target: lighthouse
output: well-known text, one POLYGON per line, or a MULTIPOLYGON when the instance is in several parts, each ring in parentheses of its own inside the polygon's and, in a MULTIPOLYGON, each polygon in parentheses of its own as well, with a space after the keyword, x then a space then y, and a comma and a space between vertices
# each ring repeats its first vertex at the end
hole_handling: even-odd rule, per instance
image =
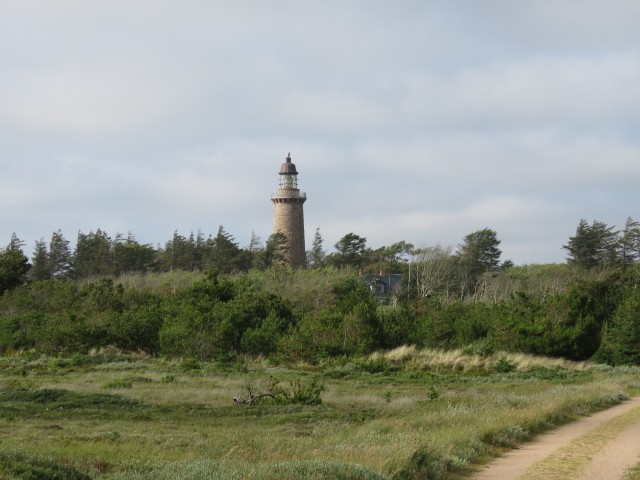
POLYGON ((288 264, 293 268, 305 267, 306 263, 303 205, 306 200, 306 192, 299 192, 296 166, 292 161, 289 153, 279 172, 279 187, 276 193, 272 193, 271 200, 274 205, 274 212, 273 233, 280 232, 285 235, 288 241, 288 264))

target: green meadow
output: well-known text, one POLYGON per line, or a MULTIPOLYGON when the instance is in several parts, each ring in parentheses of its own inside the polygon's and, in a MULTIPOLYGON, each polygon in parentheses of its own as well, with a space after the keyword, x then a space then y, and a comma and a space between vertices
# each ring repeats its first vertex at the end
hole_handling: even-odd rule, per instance
POLYGON ((510 353, 475 356, 459 350, 446 351, 403 347, 364 356, 336 357, 317 363, 276 363, 254 357, 231 363, 155 358, 143 355, 125 354, 113 348, 65 357, 53 357, 24 351, 0 358, 0 479, 245 479, 360 479, 465 478, 481 463, 543 431, 617 403, 640 391, 640 368, 629 366, 616 367, 510 353))

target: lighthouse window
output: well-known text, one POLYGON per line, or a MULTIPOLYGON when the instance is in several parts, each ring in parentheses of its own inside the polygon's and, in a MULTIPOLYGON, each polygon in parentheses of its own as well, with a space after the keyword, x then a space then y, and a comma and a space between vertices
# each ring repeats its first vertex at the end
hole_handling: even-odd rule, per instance
POLYGON ((295 188, 296 186, 296 180, 295 176, 289 175, 283 175, 281 181, 281 186, 287 188, 295 188))

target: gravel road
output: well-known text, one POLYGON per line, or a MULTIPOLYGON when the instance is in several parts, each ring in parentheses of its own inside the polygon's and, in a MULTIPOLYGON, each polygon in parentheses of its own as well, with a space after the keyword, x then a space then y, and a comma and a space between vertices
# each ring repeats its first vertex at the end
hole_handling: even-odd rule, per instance
POLYGON ((518 449, 510 451, 491 462, 471 478, 475 480, 511 480, 515 479, 538 480, 613 480, 622 478, 626 470, 640 461, 640 397, 635 397, 609 409, 594 414, 537 437, 531 442, 524 444, 518 449))

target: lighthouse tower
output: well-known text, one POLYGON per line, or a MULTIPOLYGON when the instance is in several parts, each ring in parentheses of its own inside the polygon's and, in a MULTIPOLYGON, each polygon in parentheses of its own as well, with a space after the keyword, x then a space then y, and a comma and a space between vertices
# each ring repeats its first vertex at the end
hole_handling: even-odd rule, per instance
POLYGON ((274 212, 273 233, 280 232, 288 238, 288 263, 293 268, 305 267, 306 261, 304 227, 303 205, 306 200, 306 194, 298 189, 297 180, 298 173, 295 165, 291 161, 291 157, 289 153, 285 162, 281 166, 279 174, 280 179, 278 191, 272 194, 271 200, 274 205, 274 212))

